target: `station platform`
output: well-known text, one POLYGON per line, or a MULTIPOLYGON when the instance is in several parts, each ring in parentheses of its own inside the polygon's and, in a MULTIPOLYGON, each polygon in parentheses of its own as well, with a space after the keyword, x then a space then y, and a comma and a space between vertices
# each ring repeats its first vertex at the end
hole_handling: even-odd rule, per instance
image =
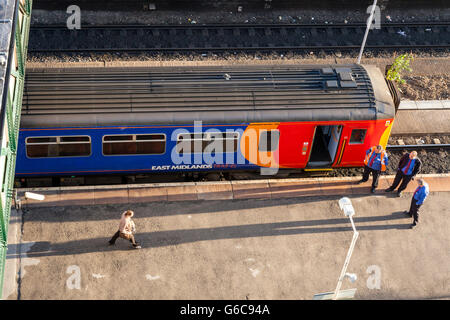
POLYGON ((399 109, 397 112, 391 134, 396 135, 408 135, 415 134, 419 135, 436 134, 448 134, 450 131, 450 109, 429 109, 427 110, 423 109, 419 110, 405 109, 399 109))
POLYGON ((450 100, 426 100, 418 101, 406 100, 402 100, 399 106, 399 110, 437 110, 450 109, 450 100))
POLYGON ((416 101, 403 100, 400 104, 391 133, 395 135, 422 134, 448 134, 450 131, 450 100, 438 100, 416 101))
MULTIPOLYGON (((358 275, 355 283, 344 280, 341 290, 357 288, 355 299, 449 299, 450 263, 450 204, 448 176, 424 176, 432 191, 422 207, 418 227, 410 229, 412 218, 404 213, 410 206, 411 193, 400 198, 384 192, 390 177, 383 177, 377 194, 369 194, 369 184, 357 185, 355 179, 279 181, 270 180, 235 183, 202 183, 180 186, 128 187, 123 190, 102 188, 41 191, 47 195, 47 206, 33 206, 29 202, 24 210, 13 210, 9 237, 4 294, 4 299, 93 299, 108 300, 173 299, 181 300, 200 299, 237 299, 242 300, 283 299, 289 300, 312 299, 315 294, 334 291, 353 235, 351 223, 339 207, 338 200, 343 196, 349 196, 355 210, 354 223, 359 235, 347 271, 358 275), (143 247, 139 250, 133 249, 129 242, 119 238, 113 247, 107 244, 117 230, 122 211, 133 209, 137 240, 143 247)), ((171 311, 167 310, 168 318, 180 318, 171 311)))
MULTIPOLYGON (((262 199, 273 199, 295 197, 370 195, 371 178, 367 183, 357 184, 361 177, 347 177, 345 178, 278 179, 251 180, 237 181, 201 182, 171 183, 137 184, 109 186, 35 188, 26 188, 18 189, 18 195, 22 202, 23 208, 34 207, 44 207, 82 205, 128 204, 156 202, 215 200, 262 199), (23 198, 26 191, 44 195, 45 199, 41 201, 23 198)), ((450 174, 432 174, 428 175, 421 175, 429 185, 431 192, 450 192, 450 174)), ((390 175, 380 177, 379 186, 376 194, 385 195, 384 189, 389 187, 395 176, 390 175)), ((404 193, 413 192, 417 185, 413 180, 408 186, 404 193)))

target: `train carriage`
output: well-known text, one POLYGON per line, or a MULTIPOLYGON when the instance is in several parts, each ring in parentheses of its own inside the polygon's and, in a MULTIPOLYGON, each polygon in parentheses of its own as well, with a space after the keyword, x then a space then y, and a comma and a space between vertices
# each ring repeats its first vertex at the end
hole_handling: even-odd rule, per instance
POLYGON ((257 170, 264 167, 280 170, 324 170, 332 168, 363 166, 364 151, 376 144, 386 145, 391 131, 398 101, 393 87, 376 66, 356 65, 280 65, 156 68, 117 68, 29 70, 27 75, 22 114, 16 177, 116 174, 131 174, 176 171, 202 172, 244 170, 257 170))

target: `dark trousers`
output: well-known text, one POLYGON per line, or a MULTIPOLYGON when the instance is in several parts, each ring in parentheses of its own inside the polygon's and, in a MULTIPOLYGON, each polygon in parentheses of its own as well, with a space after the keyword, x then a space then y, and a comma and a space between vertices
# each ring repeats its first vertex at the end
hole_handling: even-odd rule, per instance
POLYGON ((365 165, 364 168, 363 176, 362 181, 364 182, 368 181, 370 173, 372 173, 373 179, 372 184, 372 188, 377 188, 378 184, 379 174, 380 176, 380 172, 379 170, 375 170, 365 165))
POLYGON ((117 239, 117 238, 121 237, 122 238, 130 241, 133 245, 134 246, 138 245, 137 244, 135 240, 134 235, 130 234, 132 235, 125 234, 120 232, 120 230, 118 230, 113 236, 109 242, 112 244, 114 244, 117 239))
POLYGON ((419 221, 419 212, 421 205, 418 205, 416 204, 417 200, 413 197, 411 201, 410 210, 409 208, 409 213, 413 218, 413 224, 416 225, 419 221))
POLYGON ((406 175, 400 170, 398 170, 396 174, 395 178, 391 187, 390 188, 391 190, 395 190, 398 185, 400 184, 400 187, 398 188, 398 192, 402 192, 406 188, 408 184, 411 180, 412 179, 412 175, 406 175), (400 183, 401 181, 401 185, 400 183))

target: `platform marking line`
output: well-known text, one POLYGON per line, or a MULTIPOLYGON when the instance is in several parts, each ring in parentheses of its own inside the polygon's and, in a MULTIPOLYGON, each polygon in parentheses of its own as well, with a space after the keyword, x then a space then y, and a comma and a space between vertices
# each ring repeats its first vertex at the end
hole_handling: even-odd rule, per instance
POLYGON ((21 257, 20 266, 20 277, 22 278, 25 276, 26 272, 25 267, 30 266, 36 265, 40 263, 40 259, 30 258, 28 258, 27 253, 35 243, 36 242, 23 242, 19 245, 21 246, 21 250, 20 259, 21 257))
POLYGON ((261 272, 257 269, 255 269, 249 268, 249 269, 251 272, 252 276, 256 278, 256 276, 261 272))

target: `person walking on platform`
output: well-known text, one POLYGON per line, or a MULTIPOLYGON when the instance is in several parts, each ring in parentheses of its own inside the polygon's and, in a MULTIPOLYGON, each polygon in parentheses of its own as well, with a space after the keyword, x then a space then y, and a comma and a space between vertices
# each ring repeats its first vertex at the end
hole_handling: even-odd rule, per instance
POLYGON ((134 212, 130 210, 128 210, 124 212, 123 211, 119 225, 119 229, 113 236, 109 242, 110 245, 114 245, 116 240, 120 237, 124 239, 129 240, 132 244, 134 248, 139 249, 142 247, 136 242, 133 234, 136 230, 135 225, 131 218, 134 214, 134 212))
POLYGON ((379 175, 386 170, 386 166, 388 165, 388 156, 381 145, 377 145, 379 146, 374 146, 367 150, 364 162, 365 166, 364 167, 363 178, 358 182, 361 183, 368 181, 370 173, 372 173, 373 178, 371 190, 371 193, 374 193, 376 188, 377 188, 378 184, 379 175))
POLYGON ((410 228, 414 228, 417 224, 419 220, 419 212, 420 208, 427 197, 429 193, 429 187, 427 183, 422 179, 418 179, 417 181, 418 185, 413 195, 409 211, 405 211, 405 214, 407 214, 412 217, 413 217, 413 222, 410 228))
POLYGON ((397 191, 397 196, 400 197, 403 191, 407 186, 410 181, 415 179, 416 174, 420 172, 421 164, 422 164, 419 158, 417 158, 417 151, 413 151, 410 153, 405 153, 400 160, 398 165, 398 169, 393 183, 390 187, 385 190, 386 192, 390 192, 396 189, 396 188, 400 183, 400 185, 397 191))

